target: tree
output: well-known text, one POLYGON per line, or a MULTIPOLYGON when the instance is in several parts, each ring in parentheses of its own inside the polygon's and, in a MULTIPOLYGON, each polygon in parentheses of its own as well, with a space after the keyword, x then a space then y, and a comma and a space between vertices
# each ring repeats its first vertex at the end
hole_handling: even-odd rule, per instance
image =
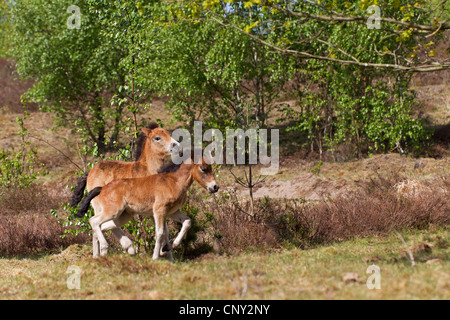
MULTIPOLYGON (((70 125, 77 129, 88 141, 95 143, 100 153, 104 152, 116 143, 120 132, 127 123, 127 110, 135 115, 136 107, 135 88, 131 85, 133 78, 130 74, 130 66, 123 62, 132 54, 134 48, 119 35, 130 28, 129 18, 112 14, 120 10, 108 1, 78 1, 75 8, 71 7, 73 2, 66 0, 48 2, 43 0, 33 1, 25 0, 15 4, 12 11, 12 21, 14 26, 12 54, 16 60, 18 73, 23 77, 33 78, 36 84, 26 95, 40 104, 42 110, 54 112, 58 125, 70 125), (75 21, 79 21, 79 28, 69 25, 75 21), (131 108, 124 108, 132 100, 131 108)), ((131 2, 125 3, 131 11, 139 11, 131 2)), ((137 130, 136 117, 134 116, 135 126, 137 130)))
POLYGON ((222 1, 206 1, 201 4, 205 19, 214 21, 230 30, 236 30, 272 51, 294 59, 296 72, 298 104, 295 108, 285 107, 285 119, 294 119, 297 123, 291 128, 305 132, 312 151, 316 148, 321 156, 325 147, 332 148, 343 142, 352 142, 356 147, 357 156, 361 156, 364 150, 372 149, 385 151, 397 148, 401 152, 413 149, 428 136, 420 120, 416 119, 413 114, 414 96, 407 87, 412 72, 443 70, 449 67, 448 62, 435 60, 433 48, 443 30, 448 29, 448 25, 433 18, 424 1, 354 1, 350 2, 324 1, 269 1, 252 0, 247 2, 229 1, 224 13, 222 1), (381 9, 382 13, 377 20, 381 23, 373 29, 367 9, 374 5, 370 10, 381 9), (259 28, 264 28, 266 32, 260 32, 259 28))
MULTIPOLYGON (((237 30, 231 30, 212 21, 200 19, 189 19, 188 15, 195 15, 197 8, 188 7, 181 3, 159 4, 153 10, 155 19, 145 28, 145 53, 150 62, 137 72, 148 76, 142 86, 151 87, 160 95, 169 96, 169 108, 178 120, 188 122, 188 127, 192 127, 193 121, 202 118, 206 126, 213 126, 220 129, 231 128, 245 128, 251 125, 263 127, 270 111, 270 104, 283 87, 283 83, 289 80, 289 59, 285 59, 281 54, 271 52, 263 45, 251 39, 237 30)), ((260 32, 265 32, 261 27, 260 32)))
POLYGON ((197 0, 168 2, 158 1, 128 1, 82 0, 77 3, 81 16, 80 29, 69 27, 66 22, 75 14, 67 10, 71 3, 67 0, 53 2, 24 0, 13 6, 11 20, 13 26, 12 41, 19 74, 36 79, 36 85, 27 94, 44 109, 54 112, 60 125, 73 124, 103 152, 117 143, 121 130, 137 131, 137 115, 153 93, 169 97, 168 107, 176 119, 186 122, 191 129, 194 120, 203 119, 205 127, 232 128, 265 127, 276 97, 289 81, 297 86, 301 110, 284 111, 299 122, 293 127, 306 131, 311 148, 333 147, 344 141, 353 141, 360 155, 368 141, 371 148, 388 150, 397 145, 403 150, 407 144, 415 144, 425 136, 420 123, 412 116, 413 96, 407 91, 411 72, 440 70, 448 67, 447 61, 437 61, 433 49, 448 24, 438 19, 449 17, 429 10, 423 1, 396 0, 324 1, 255 0, 245 1, 197 0), (374 5, 381 9, 379 29, 369 27, 368 19, 374 14, 367 9, 374 5), (380 107, 389 105, 395 106, 395 113, 380 107), (294 76, 303 83, 291 81, 294 76))
MULTIPOLYGON (((236 24, 228 20, 228 16, 218 14, 222 2, 218 0, 203 1, 203 6, 206 11, 205 16, 222 24, 249 34, 250 37, 281 53, 292 55, 302 59, 311 59, 323 61, 334 62, 341 64, 401 71, 430 72, 450 68, 449 60, 439 61, 429 54, 425 57, 417 53, 421 51, 432 52, 424 45, 439 38, 442 33, 450 28, 448 17, 449 8, 445 1, 439 2, 435 7, 422 0, 413 1, 405 0, 365 0, 343 1, 328 0, 316 1, 308 0, 304 1, 286 0, 251 0, 247 2, 232 0, 226 1, 237 4, 240 8, 251 8, 258 13, 253 15, 253 23, 244 27, 240 24, 236 24), (366 57, 356 56, 350 52, 340 47, 330 39, 322 32, 330 26, 345 27, 351 26, 355 30, 368 29, 383 34, 386 38, 394 38, 398 43, 406 42, 404 48, 409 52, 405 55, 397 55, 394 61, 380 63, 374 60, 378 56, 366 57), (270 23, 273 32, 259 36, 250 33, 252 24, 270 23), (294 32, 296 28, 304 28, 309 26, 311 32, 294 32), (407 45, 413 37, 418 45, 412 46, 407 45), (316 44, 327 44, 320 51, 316 44), (334 48, 335 52, 332 56, 329 52, 329 48, 334 48)), ((195 6, 196 0, 190 3, 195 6)))
POLYGON ((0 58, 8 55, 8 49, 10 46, 10 39, 9 39, 11 32, 11 23, 10 19, 11 3, 6 0, 1 0, 0 3, 0 58))

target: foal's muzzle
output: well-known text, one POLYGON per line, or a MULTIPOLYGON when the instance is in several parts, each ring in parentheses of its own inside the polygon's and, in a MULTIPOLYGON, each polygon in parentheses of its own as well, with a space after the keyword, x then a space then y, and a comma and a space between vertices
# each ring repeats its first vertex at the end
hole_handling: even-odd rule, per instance
POLYGON ((173 154, 178 153, 180 149, 180 145, 177 141, 172 138, 170 143, 169 146, 169 153, 173 154))
POLYGON ((215 193, 219 190, 219 186, 216 182, 212 182, 207 185, 208 192, 209 191, 211 193, 215 193))

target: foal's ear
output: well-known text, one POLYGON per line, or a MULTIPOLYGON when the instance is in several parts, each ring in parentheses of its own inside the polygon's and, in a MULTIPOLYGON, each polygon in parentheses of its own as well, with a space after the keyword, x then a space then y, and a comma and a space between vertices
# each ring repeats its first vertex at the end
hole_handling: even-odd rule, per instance
POLYGON ((152 130, 151 130, 147 128, 142 128, 142 132, 146 135, 149 136, 147 135, 151 135, 150 134, 152 130))
POLYGON ((143 133, 144 131, 144 134, 148 136, 152 130, 161 127, 155 122, 150 123, 147 127, 143 127, 142 130, 143 133))
POLYGON ((215 157, 212 156, 212 154, 211 150, 207 151, 204 150, 203 155, 203 159, 205 163, 209 165, 213 165, 216 164, 215 161, 215 157))

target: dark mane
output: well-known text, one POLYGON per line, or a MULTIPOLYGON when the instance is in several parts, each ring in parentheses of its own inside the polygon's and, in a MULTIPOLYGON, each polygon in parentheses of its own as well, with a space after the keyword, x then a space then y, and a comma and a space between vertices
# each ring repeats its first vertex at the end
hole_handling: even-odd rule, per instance
MULTIPOLYGON (((136 142, 136 145, 134 155, 134 161, 138 161, 142 154, 142 151, 145 143, 146 137, 145 133, 141 131, 138 136, 138 138, 136 142)), ((148 129, 152 130, 159 127, 159 125, 157 123, 153 122, 147 126, 147 130, 148 129)))
MULTIPOLYGON (((168 173, 177 171, 180 167, 183 162, 180 164, 175 164, 171 161, 170 161, 166 163, 158 170, 158 174, 161 173, 168 173)), ((191 151, 191 159, 194 160, 195 153, 195 149, 191 151)), ((201 153, 202 155, 203 151, 203 150, 199 150, 201 153)))
POLYGON ((181 164, 175 164, 171 161, 165 164, 158 170, 158 174, 161 173, 165 173, 174 172, 178 170, 180 168, 181 164))

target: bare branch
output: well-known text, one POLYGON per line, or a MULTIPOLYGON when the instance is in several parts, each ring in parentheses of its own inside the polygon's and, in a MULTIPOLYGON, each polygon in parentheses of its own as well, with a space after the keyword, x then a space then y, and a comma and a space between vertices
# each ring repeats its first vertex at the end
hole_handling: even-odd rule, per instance
POLYGON ((74 162, 72 161, 70 157, 66 155, 66 154, 56 147, 47 141, 41 138, 37 137, 34 136, 28 133, 27 134, 28 136, 35 139, 45 143, 57 151, 70 161, 72 164, 76 166, 79 170, 84 172, 86 170, 84 170, 74 162))
MULTIPOLYGON (((349 22, 366 23, 368 17, 362 16, 349 16, 341 14, 334 12, 328 15, 323 15, 311 14, 303 12, 297 11, 293 11, 275 4, 264 2, 265 6, 271 7, 293 17, 307 18, 321 21, 338 22, 349 22)), ((412 28, 418 32, 425 33, 432 32, 436 31, 437 27, 430 25, 425 25, 388 18, 378 17, 379 21, 404 27, 408 29, 412 28)), ((439 27, 441 31, 450 29, 450 25, 444 23, 439 27)))
MULTIPOLYGON (((296 50, 283 48, 279 47, 245 31, 232 23, 226 23, 215 17, 213 13, 209 12, 211 19, 216 22, 225 27, 231 27, 245 34, 251 38, 281 53, 295 55, 302 58, 319 60, 339 63, 345 65, 352 65, 377 68, 392 69, 395 71, 429 72, 450 69, 450 64, 444 64, 436 63, 414 66, 408 66, 397 64, 386 64, 365 62, 355 61, 354 59, 350 60, 346 60, 311 54, 310 53, 296 50)), ((347 52, 346 56, 351 56, 347 52)))
POLYGON ((337 46, 335 45, 320 39, 318 39, 316 40, 327 45, 336 49, 343 54, 349 57, 353 60, 358 63, 360 63, 360 61, 358 60, 353 56, 349 54, 337 46))

